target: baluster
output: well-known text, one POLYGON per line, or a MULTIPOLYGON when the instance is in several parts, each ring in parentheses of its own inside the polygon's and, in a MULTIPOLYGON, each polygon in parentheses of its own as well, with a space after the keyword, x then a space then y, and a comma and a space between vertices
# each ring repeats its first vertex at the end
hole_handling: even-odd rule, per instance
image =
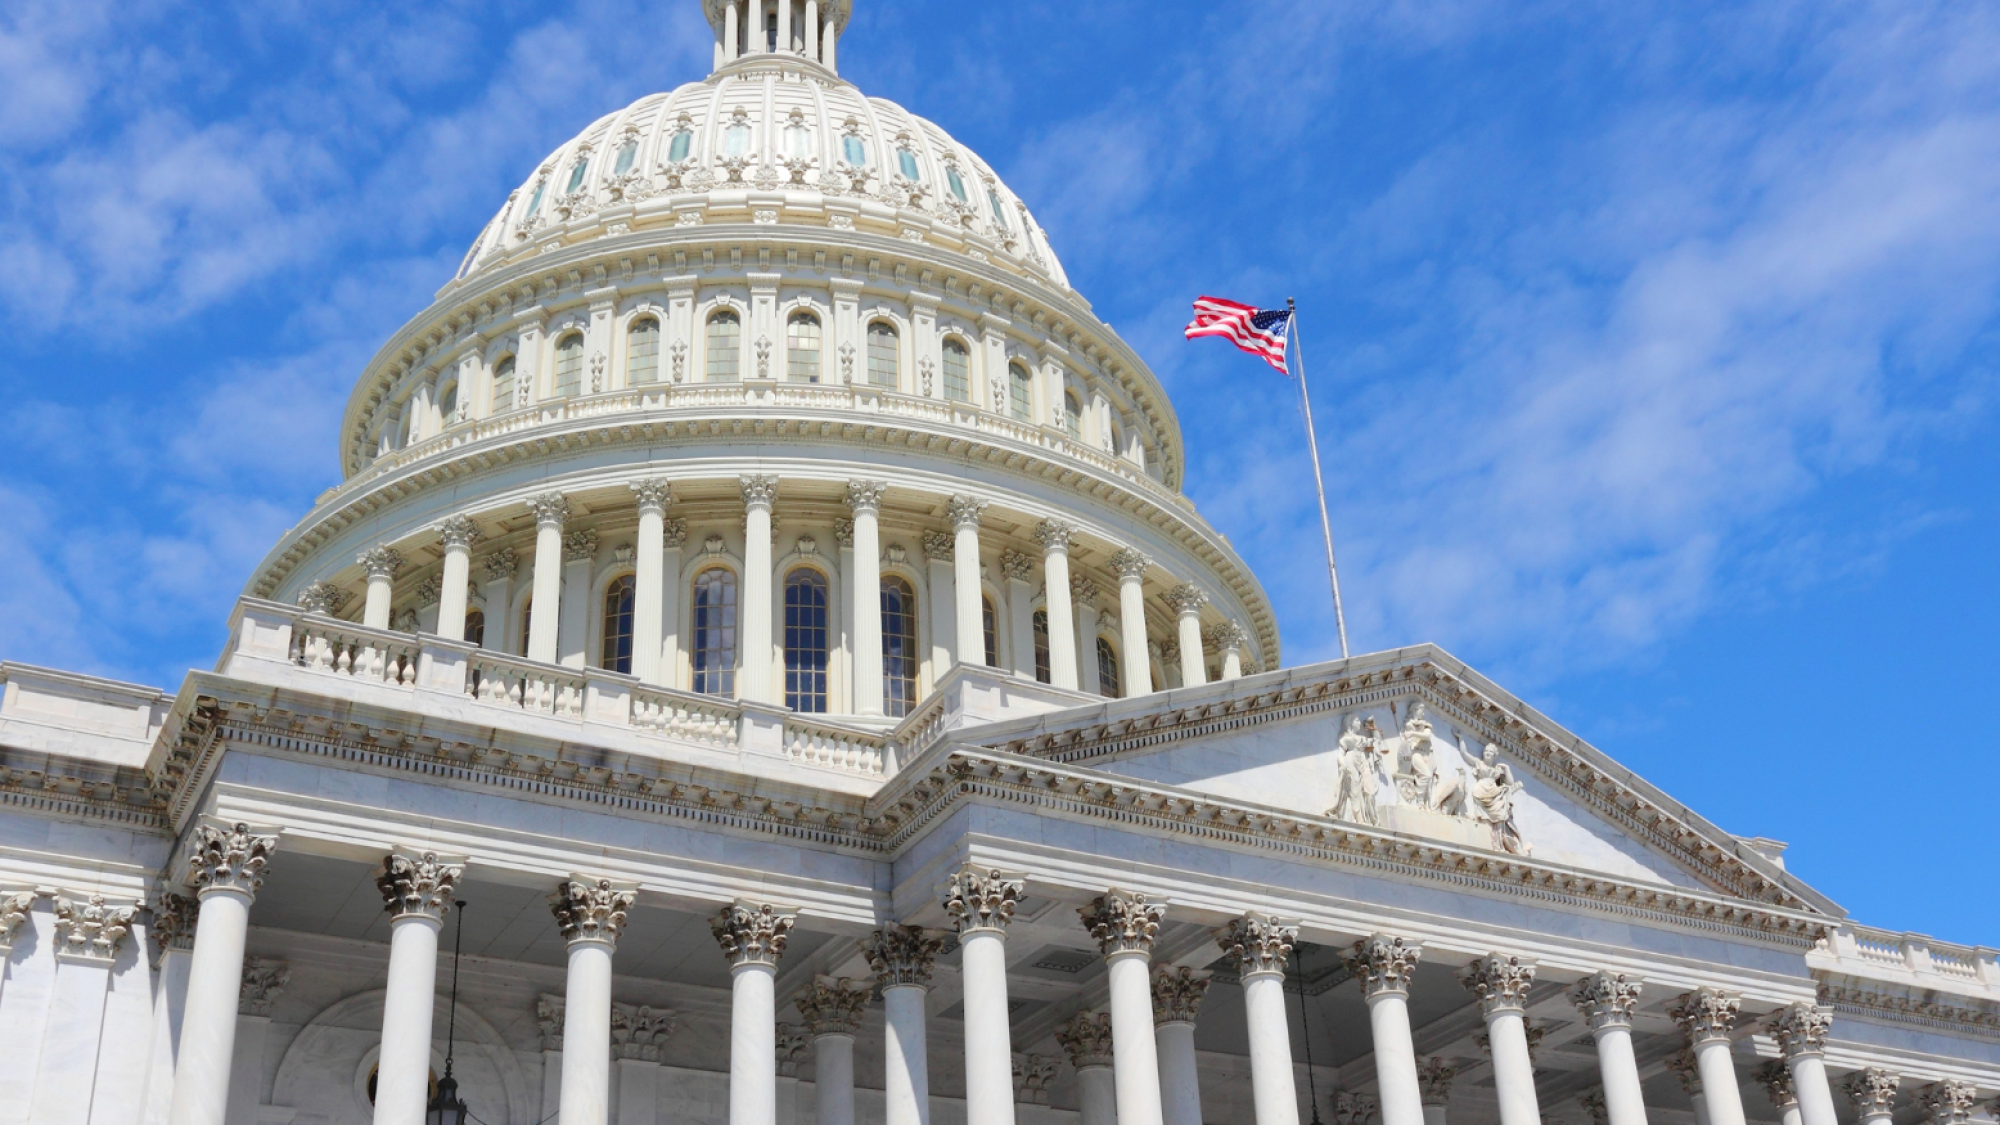
POLYGON ((340 674, 352 674, 353 668, 353 654, 351 645, 336 641, 337 652, 333 669, 340 674))

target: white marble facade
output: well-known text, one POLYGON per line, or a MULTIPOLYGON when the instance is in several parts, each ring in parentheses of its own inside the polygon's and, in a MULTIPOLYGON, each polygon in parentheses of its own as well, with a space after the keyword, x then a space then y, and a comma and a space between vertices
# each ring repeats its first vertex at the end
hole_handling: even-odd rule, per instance
POLYGON ((1863 1125, 1988 1122, 2000 1087, 2000 969, 1993 950, 1864 927, 1784 869, 1782 843, 1730 836, 1435 647, 1283 668, 1273 610, 1249 568, 1180 493, 1184 459, 1172 406, 1147 368, 1072 289, 1027 206, 947 133, 836 76, 849 0, 708 0, 715 73, 599 120, 530 173, 439 295, 361 373, 342 426, 343 476, 251 575, 219 660, 173 693, 0 663, 0 1123, 418 1123, 446 1066, 486 1125, 1538 1125, 1863 1125))

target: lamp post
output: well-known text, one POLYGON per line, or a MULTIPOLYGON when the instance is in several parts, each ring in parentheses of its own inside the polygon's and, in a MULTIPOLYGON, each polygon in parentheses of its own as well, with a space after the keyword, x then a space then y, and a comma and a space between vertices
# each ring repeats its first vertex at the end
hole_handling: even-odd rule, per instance
POLYGON ((455 1049, 455 1026, 459 961, 462 948, 463 916, 467 903, 462 900, 455 903, 458 910, 457 930, 455 936, 446 1068, 438 1083, 436 1093, 427 1107, 426 1125, 465 1125, 470 1116, 467 1106, 458 1097, 458 1085, 453 1075, 453 1057, 455 1049))

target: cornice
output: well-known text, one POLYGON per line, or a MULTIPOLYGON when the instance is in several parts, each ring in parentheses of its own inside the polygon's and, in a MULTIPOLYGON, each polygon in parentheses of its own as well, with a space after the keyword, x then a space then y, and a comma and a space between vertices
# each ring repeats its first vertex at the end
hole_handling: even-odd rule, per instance
POLYGON ((1956 1034, 1967 1034, 2000 1042, 2000 1008, 1983 1004, 1956 1004, 1937 999, 1938 994, 1927 990, 1902 990, 1816 972, 1819 1002, 1834 1008, 1838 1017, 1893 1023, 1956 1034))

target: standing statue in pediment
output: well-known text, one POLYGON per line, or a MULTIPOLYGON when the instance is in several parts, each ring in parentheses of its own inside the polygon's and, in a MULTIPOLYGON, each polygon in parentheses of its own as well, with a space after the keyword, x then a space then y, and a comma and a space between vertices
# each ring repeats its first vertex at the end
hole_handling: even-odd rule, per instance
POLYGON ((1498 747, 1490 743, 1485 746, 1483 757, 1472 766, 1472 781, 1468 789, 1469 803, 1468 811, 1474 818, 1487 823, 1492 833, 1495 850, 1526 856, 1532 852, 1521 836, 1514 820, 1514 796, 1525 786, 1513 778, 1510 766, 1498 759, 1498 747))
POLYGON ((1398 776, 1399 795, 1404 802, 1432 811, 1449 812, 1460 799, 1460 777, 1454 772, 1440 770, 1435 759, 1434 728, 1429 720, 1426 706, 1421 700, 1413 701, 1402 729, 1402 759, 1398 776))
POLYGON ((1339 739, 1337 753, 1337 779, 1335 801, 1327 815, 1335 819, 1372 826, 1378 824, 1377 797, 1379 790, 1378 760, 1384 749, 1379 730, 1373 720, 1354 715, 1348 718, 1345 731, 1339 739))

